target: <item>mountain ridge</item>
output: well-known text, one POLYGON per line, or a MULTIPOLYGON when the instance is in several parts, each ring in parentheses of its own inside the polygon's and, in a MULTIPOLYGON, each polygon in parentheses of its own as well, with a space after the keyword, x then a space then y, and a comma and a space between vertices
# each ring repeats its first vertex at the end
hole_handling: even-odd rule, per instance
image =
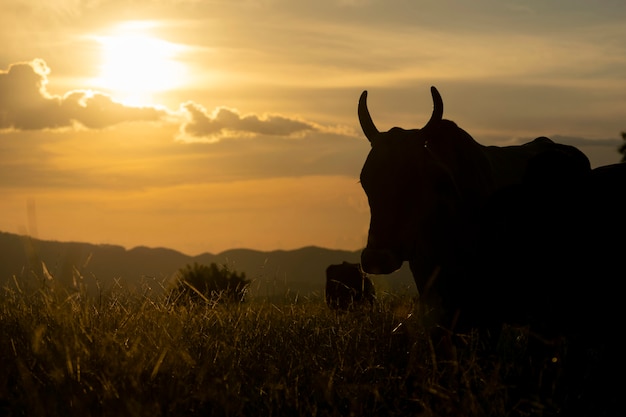
MULTIPOLYGON (((226 266, 240 273, 244 273, 252 281, 250 289, 251 296, 279 296, 287 292, 308 296, 323 294, 325 283, 325 271, 328 266, 346 261, 355 263, 360 261, 360 250, 354 251, 329 249, 312 245, 292 250, 261 251, 243 248, 225 250, 217 254, 207 253, 191 256, 169 248, 159 247, 153 248, 142 245, 128 249, 118 245, 44 240, 0 231, 0 286, 15 278, 22 280, 35 276, 42 276, 46 273, 56 281, 70 287, 79 279, 91 294, 118 286, 133 288, 150 282, 155 294, 161 294, 173 281, 177 272, 188 264, 207 264, 214 263, 226 266)), ((373 276, 374 283, 383 290, 405 290, 413 284, 407 267, 389 276, 373 276)))

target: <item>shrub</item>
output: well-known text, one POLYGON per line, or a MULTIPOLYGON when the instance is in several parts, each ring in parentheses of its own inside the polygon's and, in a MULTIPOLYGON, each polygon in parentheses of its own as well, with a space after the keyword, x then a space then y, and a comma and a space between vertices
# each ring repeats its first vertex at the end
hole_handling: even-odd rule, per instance
POLYGON ((178 302, 189 302, 228 303, 243 302, 249 285, 250 281, 246 279, 245 273, 239 273, 232 271, 225 265, 220 267, 216 264, 212 263, 208 266, 195 263, 179 270, 175 285, 171 294, 171 299, 178 302))

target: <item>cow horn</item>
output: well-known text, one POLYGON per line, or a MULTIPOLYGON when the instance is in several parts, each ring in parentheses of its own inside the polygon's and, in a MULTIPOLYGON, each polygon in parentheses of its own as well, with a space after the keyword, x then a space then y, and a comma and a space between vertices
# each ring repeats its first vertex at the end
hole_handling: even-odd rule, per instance
POLYGON ((432 114, 430 119, 424 127, 425 129, 438 123, 442 120, 443 112, 443 101, 441 96, 436 88, 432 85, 431 92, 434 106, 432 114))
POLYGON ((358 115, 361 127, 365 135, 371 143, 375 137, 377 137, 380 133, 376 127, 369 113, 366 102, 367 98, 367 91, 363 91, 361 95, 359 100, 358 111, 358 115))

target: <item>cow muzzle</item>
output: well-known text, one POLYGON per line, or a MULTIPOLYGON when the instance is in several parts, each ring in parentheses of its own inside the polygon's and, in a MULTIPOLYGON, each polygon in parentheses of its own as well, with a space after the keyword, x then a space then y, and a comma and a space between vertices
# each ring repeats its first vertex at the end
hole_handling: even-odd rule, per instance
POLYGON ((402 266, 403 260, 401 256, 392 250, 384 249, 385 250, 365 248, 362 252, 361 257, 361 264, 362 268, 366 273, 375 274, 388 274, 397 270, 402 266))

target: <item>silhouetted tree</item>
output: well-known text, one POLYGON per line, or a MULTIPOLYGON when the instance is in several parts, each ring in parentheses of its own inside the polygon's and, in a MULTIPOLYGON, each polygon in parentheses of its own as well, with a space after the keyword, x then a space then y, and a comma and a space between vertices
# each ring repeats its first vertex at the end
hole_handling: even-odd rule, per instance
POLYGON ((195 263, 179 270, 175 285, 170 295, 172 300, 179 302, 185 302, 230 303, 243 302, 249 285, 250 281, 245 279, 245 273, 238 274, 236 271, 231 271, 225 266, 219 267, 215 262, 208 266, 195 263))
POLYGON ((626 132, 622 132, 621 134, 624 141, 617 151, 622 154, 621 161, 622 162, 626 162, 626 132))

